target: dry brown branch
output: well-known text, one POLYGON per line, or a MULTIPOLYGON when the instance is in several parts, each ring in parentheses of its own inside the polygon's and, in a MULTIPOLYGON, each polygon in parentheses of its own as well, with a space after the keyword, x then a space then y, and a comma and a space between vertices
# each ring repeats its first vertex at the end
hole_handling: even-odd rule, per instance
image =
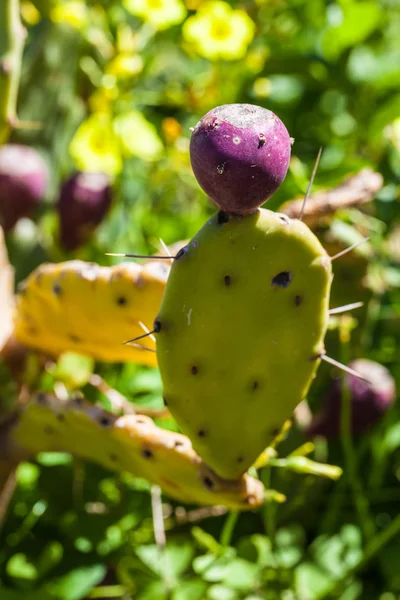
MULTIPOLYGON (((373 171, 372 169, 366 168, 355 175, 347 178, 338 186, 329 190, 324 190, 317 192, 310 197, 305 207, 303 220, 309 227, 313 228, 320 224, 321 220, 332 215, 338 210, 370 202, 383 185, 383 178, 381 174, 373 171)), ((279 210, 291 218, 297 218, 300 216, 303 203, 303 198, 299 198, 283 204, 279 210)))

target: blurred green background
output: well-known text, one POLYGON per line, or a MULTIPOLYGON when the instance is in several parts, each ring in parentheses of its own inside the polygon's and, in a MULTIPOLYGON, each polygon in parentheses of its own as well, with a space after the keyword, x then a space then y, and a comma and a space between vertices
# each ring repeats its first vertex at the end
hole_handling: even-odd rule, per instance
MULTIPOLYGON (((371 358, 389 368, 400 386, 400 34, 400 1, 250 0, 246 2, 187 0, 133 0, 93 2, 46 0, 22 0, 20 13, 27 31, 18 104, 22 125, 11 133, 10 141, 35 147, 48 162, 51 179, 46 199, 32 220, 22 220, 7 236, 7 247, 19 282, 42 262, 77 258, 105 265, 118 263, 105 252, 156 252, 162 239, 167 245, 194 235, 215 208, 201 191, 191 171, 188 151, 191 127, 210 109, 223 103, 246 102, 268 107, 282 119, 295 141, 287 179, 267 205, 275 210, 284 202, 305 193, 319 146, 324 149, 314 186, 316 190, 340 184, 344 177, 368 165, 383 175, 385 184, 371 204, 341 211, 319 233, 324 242, 343 247, 369 234, 369 246, 338 267, 334 285, 334 302, 365 300, 365 310, 331 328, 327 341, 328 354, 338 358, 371 358), (69 253, 59 243, 56 205, 60 186, 75 170, 107 172, 113 183, 113 203, 110 212, 87 242, 69 253), (350 342, 340 344, 340 330, 351 329, 350 342)), ((161 561, 154 540, 148 483, 124 474, 115 475, 64 454, 44 454, 18 468, 17 485, 0 537, 0 600, 77 600, 85 598, 116 598, 146 600, 323 600, 398 600, 400 596, 400 538, 395 535, 382 544, 382 537, 400 511, 400 411, 397 403, 377 425, 353 441, 357 478, 355 486, 340 440, 316 442, 316 458, 344 467, 344 477, 335 483, 276 470, 262 475, 289 498, 284 505, 240 515, 209 516, 196 523, 180 522, 176 504, 165 497, 167 544, 165 563, 161 561)), ((161 385, 157 370, 133 365, 98 365, 95 370, 130 399, 151 406, 161 406, 161 385)), ((333 371, 324 364, 308 396, 311 408, 317 410, 333 371)), ((288 452, 306 440, 296 426, 284 444, 288 452)), ((92 392, 93 400, 106 401, 92 392)))

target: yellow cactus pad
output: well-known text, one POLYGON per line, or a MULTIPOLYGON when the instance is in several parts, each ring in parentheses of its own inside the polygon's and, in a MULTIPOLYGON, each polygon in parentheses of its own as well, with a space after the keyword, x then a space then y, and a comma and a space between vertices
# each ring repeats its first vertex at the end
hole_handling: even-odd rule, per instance
POLYGON ((112 267, 103 267, 77 260, 53 264, 44 264, 33 271, 25 281, 17 298, 14 322, 16 338, 23 344, 54 355, 69 351, 87 354, 97 359, 112 362, 118 361, 135 362, 147 365, 156 365, 155 343, 148 336, 142 345, 123 345, 123 342, 145 333, 139 322, 151 329, 161 302, 170 265, 154 261, 141 265, 131 262, 112 267), (145 350, 143 345, 153 351, 145 350))
POLYGON ((261 505, 267 495, 261 482, 248 475, 243 476, 234 481, 223 480, 207 467, 193 449, 190 440, 185 436, 157 427, 150 418, 142 415, 127 415, 119 417, 79 398, 64 402, 50 395, 39 392, 22 411, 12 433, 12 439, 33 454, 42 451, 65 451, 95 462, 109 469, 130 472, 160 486, 169 496, 187 503, 216 505, 220 504, 232 509, 249 510, 261 505))

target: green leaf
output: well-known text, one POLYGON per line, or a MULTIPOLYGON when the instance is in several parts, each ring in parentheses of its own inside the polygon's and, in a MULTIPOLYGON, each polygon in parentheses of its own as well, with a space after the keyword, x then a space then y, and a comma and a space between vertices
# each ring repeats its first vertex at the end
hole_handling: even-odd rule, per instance
POLYGON ((354 2, 347 0, 339 5, 331 5, 335 10, 335 22, 323 32, 322 43, 322 47, 325 57, 329 60, 337 60, 342 52, 347 48, 359 44, 367 38, 380 24, 381 9, 377 3, 365 1, 359 2, 354 2))
POLYGON ((195 558, 193 562, 193 568, 195 572, 201 575, 205 581, 212 582, 220 582, 225 578, 226 574, 230 572, 230 565, 235 558, 235 553, 233 549, 228 548, 224 554, 218 557, 214 555, 209 554, 198 557, 195 558))
POLYGON ((106 569, 104 565, 100 564, 95 564, 89 566, 81 567, 74 570, 56 580, 53 580, 49 585, 49 591, 52 597, 58 600, 80 600, 84 598, 94 586, 101 582, 105 575, 106 569))
POLYGON ((228 587, 220 584, 215 584, 210 587, 207 594, 207 600, 238 600, 239 597, 235 591, 228 587))
POLYGON ((173 590, 171 600, 203 600, 205 596, 205 592, 207 587, 207 583, 198 578, 194 578, 184 582, 179 583, 173 590))
POLYGON ((76 389, 81 387, 87 383, 94 370, 94 359, 88 356, 70 352, 66 352, 60 356, 54 369, 52 369, 52 374, 55 379, 64 383, 68 389, 76 389))
POLYGON ((304 562, 295 569, 294 580, 294 585, 297 596, 303 600, 315 600, 330 588, 334 581, 327 574, 314 564, 309 562, 304 562))
POLYGON ((160 556, 160 548, 156 545, 145 545, 136 547, 136 553, 146 566, 152 570, 156 575, 161 575, 165 566, 166 573, 177 577, 186 571, 189 567, 192 561, 194 554, 194 547, 190 540, 182 538, 169 541, 164 551, 164 556, 160 556))
POLYGON ((21 579, 33 581, 37 579, 38 575, 37 569, 35 565, 29 560, 26 554, 20 553, 15 553, 9 560, 6 567, 6 571, 8 576, 14 579, 21 579))
POLYGON ((223 582, 228 586, 234 589, 242 591, 250 590, 257 585, 261 571, 258 565, 256 565, 241 558, 237 558, 228 564, 224 574, 223 582))

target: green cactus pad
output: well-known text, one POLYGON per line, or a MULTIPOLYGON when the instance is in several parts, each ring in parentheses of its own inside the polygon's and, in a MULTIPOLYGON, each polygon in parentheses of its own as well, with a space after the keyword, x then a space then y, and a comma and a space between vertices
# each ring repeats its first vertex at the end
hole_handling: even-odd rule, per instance
POLYGON ((304 223, 261 208, 251 215, 240 217, 220 212, 210 219, 174 261, 155 328, 157 332, 157 356, 164 386, 165 402, 184 433, 190 437, 196 451, 215 472, 227 479, 235 479, 250 467, 306 394, 320 362, 318 357, 324 350, 323 342, 328 322, 329 293, 332 276, 330 259, 318 240, 304 223))

